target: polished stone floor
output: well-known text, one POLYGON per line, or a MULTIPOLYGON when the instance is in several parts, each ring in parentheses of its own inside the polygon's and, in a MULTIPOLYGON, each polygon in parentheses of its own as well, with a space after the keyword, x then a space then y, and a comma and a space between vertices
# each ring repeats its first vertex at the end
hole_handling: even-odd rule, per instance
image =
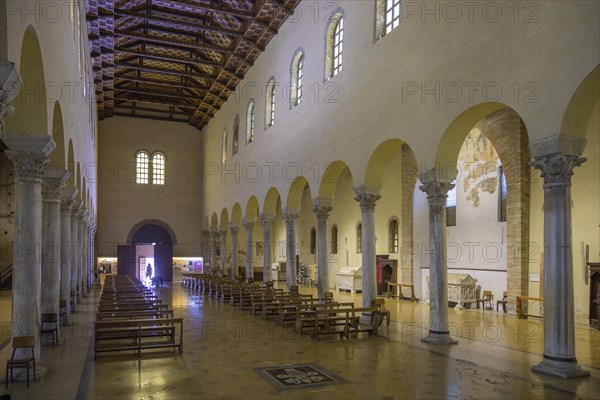
MULTIPOLYGON (((472 310, 449 310, 451 330, 460 342, 454 346, 435 346, 423 344, 420 340, 428 319, 428 305, 388 299, 386 305, 392 315, 392 324, 380 331, 382 337, 363 336, 341 341, 334 335, 318 342, 305 335, 299 336, 289 327, 283 328, 227 305, 190 294, 175 282, 172 287, 157 289, 164 302, 171 304, 176 317, 184 317, 184 352, 180 355, 170 350, 144 353, 140 361, 134 354, 122 353, 103 354, 94 362, 91 335, 99 290, 83 300, 69 327, 63 330, 64 344, 56 348, 43 345, 40 363, 48 368, 47 377, 26 387, 24 382, 9 383, 8 393, 15 399, 334 399, 524 399, 600 398, 600 333, 582 325, 576 327, 578 361, 591 372, 591 377, 566 381, 531 373, 530 366, 541 361, 543 323, 535 320, 522 320, 494 311, 472 310), (291 364, 313 364, 340 377, 344 382, 335 385, 280 391, 263 379, 255 369, 291 364)), ((0 352, 0 394, 4 394, 5 359, 10 355, 10 344, 0 352)), ((336 293, 336 299, 361 303, 361 294, 336 293)), ((0 304, 1 321, 6 322, 6 305, 0 304)), ((314 288, 304 287, 303 292, 314 292, 314 288)))

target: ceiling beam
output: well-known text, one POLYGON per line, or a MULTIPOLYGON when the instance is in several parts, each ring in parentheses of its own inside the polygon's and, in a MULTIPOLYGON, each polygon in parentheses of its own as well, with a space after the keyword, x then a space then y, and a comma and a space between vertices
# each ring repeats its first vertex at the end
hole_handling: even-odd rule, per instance
POLYGON ((128 113, 123 112, 113 111, 111 115, 128 117, 135 118, 150 119, 163 121, 176 122, 188 123, 189 119, 172 118, 157 116, 143 114, 145 115, 143 115, 128 113))
POLYGON ((115 82, 116 81, 131 82, 136 83, 149 84, 161 86, 165 86, 175 88, 195 90, 205 92, 206 89, 195 88, 185 84, 181 82, 179 83, 167 81, 153 79, 147 78, 140 78, 136 76, 131 76, 119 74, 114 77, 115 82))
POLYGON ((166 113, 174 115, 190 116, 189 113, 184 112, 180 111, 176 111, 169 109, 156 109, 148 107, 134 106, 125 105, 121 104, 117 104, 116 103, 115 108, 130 110, 138 111, 142 111, 162 113, 166 113))
POLYGON ((162 44, 171 45, 186 49, 206 50, 226 54, 232 54, 232 50, 222 48, 217 46, 177 40, 161 38, 156 36, 140 33, 123 30, 119 30, 115 29, 114 35, 134 39, 138 39, 146 42, 162 44))
POLYGON ((120 100, 118 101, 132 102, 136 103, 138 102, 150 104, 155 104, 159 105, 170 106, 178 108, 185 109, 195 110, 196 107, 188 105, 175 104, 170 101, 161 101, 161 99, 150 99, 137 97, 135 98, 127 97, 123 97, 123 95, 115 96, 115 101, 120 100))
POLYGON ((149 90, 145 90, 138 88, 115 87, 114 90, 116 91, 132 93, 141 94, 151 96, 168 97, 178 99, 185 99, 193 101, 198 101, 201 99, 198 97, 188 96, 175 93, 160 92, 156 91, 149 90))
POLYGON ((209 75, 196 73, 179 71, 163 68, 144 65, 133 64, 127 63, 122 63, 116 62, 113 67, 119 67, 126 68, 148 72, 162 74, 180 76, 195 79, 193 78, 199 79, 212 80, 216 78, 216 76, 209 75))

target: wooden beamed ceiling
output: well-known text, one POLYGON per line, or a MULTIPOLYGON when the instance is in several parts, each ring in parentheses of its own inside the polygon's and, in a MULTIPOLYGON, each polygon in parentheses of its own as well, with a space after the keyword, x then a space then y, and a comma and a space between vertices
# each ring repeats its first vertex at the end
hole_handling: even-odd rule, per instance
POLYGON ((87 21, 99 120, 118 115, 189 123, 201 130, 226 101, 284 22, 292 14, 301 0, 85 0, 87 21))

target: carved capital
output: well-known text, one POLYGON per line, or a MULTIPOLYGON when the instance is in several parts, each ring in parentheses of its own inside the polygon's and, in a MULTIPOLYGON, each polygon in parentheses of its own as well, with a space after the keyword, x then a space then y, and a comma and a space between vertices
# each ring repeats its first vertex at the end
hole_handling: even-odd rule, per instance
POLYGON ((252 221, 245 219, 244 218, 242 222, 246 232, 249 233, 251 233, 254 227, 255 223, 255 221, 252 221))
POLYGON ((313 207, 313 211, 316 215, 318 221, 327 221, 329 214, 333 209, 332 202, 328 199, 316 198, 312 200, 313 207))
POLYGON ((210 238, 212 241, 216 241, 218 239, 219 235, 219 231, 216 229, 210 229, 209 232, 210 238))
POLYGON ((54 202, 58 203, 61 202, 63 189, 65 188, 65 183, 69 175, 66 170, 56 170, 46 170, 45 176, 43 177, 42 184, 42 195, 43 201, 48 202, 54 202))
POLYGON ((218 231, 219 235, 221 241, 225 241, 226 240, 226 236, 228 232, 226 229, 221 229, 218 231))
POLYGON ((240 229, 240 226, 235 224, 230 224, 229 226, 229 230, 233 236, 237 235, 240 229))
POLYGON ((456 185, 448 182, 430 181, 418 187, 420 190, 427 194, 427 198, 430 206, 445 206, 448 192, 456 185))
POLYGON ((287 225, 294 225, 296 222, 299 216, 299 210, 296 209, 286 208, 282 210, 282 217, 286 224, 287 225))
POLYGON ((79 200, 75 200, 72 207, 72 218, 77 220, 79 212, 82 206, 82 202, 79 200))
POLYGON ((541 175, 544 180, 544 188, 548 188, 560 186, 571 186, 571 177, 573 174, 573 169, 583 164, 588 159, 574 155, 555 154, 538 158, 531 162, 530 163, 531 166, 541 171, 541 175))
POLYGON ((74 199, 77 193, 77 189, 72 187, 68 187, 63 189, 62 195, 61 210, 61 214, 71 214, 74 203, 74 199))
POLYGON ((44 176, 44 169, 49 160, 45 154, 33 152, 5 150, 5 154, 12 160, 14 164, 15 180, 18 182, 22 182, 41 183, 42 179, 44 176))
POLYGON ((379 188, 371 188, 364 186, 357 186, 353 188, 356 195, 355 200, 360 203, 361 212, 374 211, 376 203, 381 197, 379 188))
POLYGON ((269 214, 264 213, 259 215, 259 220, 263 226, 264 231, 265 230, 270 229, 271 225, 275 218, 275 216, 270 214, 269 214))

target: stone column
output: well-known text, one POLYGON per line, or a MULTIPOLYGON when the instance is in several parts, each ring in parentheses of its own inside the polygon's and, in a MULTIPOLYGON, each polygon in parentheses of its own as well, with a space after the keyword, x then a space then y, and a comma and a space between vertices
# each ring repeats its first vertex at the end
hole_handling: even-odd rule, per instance
POLYGON ((86 243, 85 232, 87 228, 86 223, 89 214, 87 209, 83 208, 80 212, 80 216, 78 220, 78 240, 77 257, 78 255, 77 287, 79 292, 78 301, 80 303, 85 294, 84 291, 82 282, 83 282, 85 275, 85 251, 86 243))
POLYGON ((375 234, 375 207, 376 203, 381 197, 379 188, 372 188, 364 186, 357 186, 353 188, 356 195, 355 200, 359 202, 361 210, 362 238, 362 289, 363 307, 371 307, 372 300, 376 298, 377 293, 376 288, 376 257, 375 234))
POLYGON ((92 288, 94 284, 95 269, 96 271, 94 252, 95 254, 94 247, 96 225, 91 216, 90 222, 90 226, 88 230, 88 252, 87 250, 88 260, 87 264, 88 266, 88 293, 92 288))
POLYGON ((72 210, 74 199, 77 193, 77 189, 70 187, 63 190, 62 194, 61 215, 61 274, 60 295, 60 299, 66 301, 67 307, 67 314, 70 315, 72 311, 70 301, 71 282, 72 260, 71 236, 72 222, 72 210))
POLYGON ((76 200, 72 208, 71 229, 71 290, 75 295, 75 299, 78 300, 78 295, 77 291, 78 287, 78 273, 80 262, 80 257, 78 256, 79 248, 79 227, 80 211, 82 204, 80 200, 76 200))
POLYGON ((296 261, 296 223, 299 216, 299 210, 288 208, 282 209, 282 217, 286 224, 286 282, 288 291, 290 291, 292 286, 296 285, 297 270, 296 261))
MULTIPOLYGON (((49 136, 38 136, 10 133, 3 133, 0 138, 8 148, 4 153, 14 162, 15 186, 15 215, 12 290, 13 294, 12 311, 12 336, 22 336, 31 335, 36 337, 34 351, 39 372, 36 378, 40 379, 45 375, 46 369, 40 366, 40 337, 39 332, 41 320, 41 260, 42 220, 42 202, 41 185, 45 166, 48 162, 48 155, 55 149, 55 144, 49 136)), ((29 357, 28 352, 18 351, 17 358, 29 357)))
POLYGON ((211 273, 217 273, 218 271, 216 263, 216 252, 218 235, 218 231, 213 229, 209 230, 210 236, 210 263, 211 273))
POLYGON ((326 292, 328 292, 330 288, 329 283, 329 266, 327 261, 328 257, 328 218, 329 214, 333 208, 330 199, 318 198, 313 199, 313 211, 316 213, 317 221, 317 292, 319 298, 324 298, 326 292))
POLYGON ((449 336, 448 323, 448 299, 447 276, 446 231, 446 205, 447 193, 455 186, 448 181, 436 177, 436 170, 420 173, 419 177, 423 185, 418 188, 426 193, 429 205, 429 244, 431 253, 429 263, 430 274, 429 279, 430 305, 430 325, 428 335, 421 341, 433 344, 454 344, 458 342, 449 336))
POLYGON ((244 219, 243 222, 246 234, 246 261, 245 265, 246 273, 246 281, 253 278, 252 255, 252 237, 255 221, 251 221, 244 219))
POLYGON ((86 210, 82 218, 80 227, 81 259, 82 260, 81 265, 80 288, 81 288, 82 297, 87 297, 88 288, 87 287, 88 265, 89 259, 88 255, 89 245, 89 230, 90 220, 91 216, 89 210, 86 210))
POLYGON ((43 207, 42 218, 42 264, 41 287, 41 312, 59 314, 60 290, 61 266, 61 214, 60 209, 62 192, 69 173, 65 170, 58 170, 54 168, 47 169, 42 182, 42 203, 43 207))
POLYGON ((583 152, 586 142, 582 139, 558 135, 530 143, 530 147, 534 161, 530 164, 541 171, 541 175, 544 180, 544 360, 539 364, 532 367, 533 371, 551 375, 566 379, 590 375, 590 372, 583 369, 577 364, 575 348, 573 261, 572 248, 571 187, 571 178, 574 168, 584 163, 587 159, 579 157, 583 152))
POLYGON ((225 265, 226 259, 226 240, 227 230, 223 229, 221 229, 220 231, 219 229, 220 243, 220 255, 221 271, 221 275, 222 277, 229 276, 225 265))
POLYGON ((234 224, 230 224, 229 229, 231 233, 232 237, 232 248, 231 267, 229 277, 232 279, 237 279, 238 277, 237 259, 238 247, 238 234, 240 227, 234 224))
POLYGON ((271 269, 271 225, 275 217, 272 215, 262 213, 264 214, 260 214, 259 219, 263 227, 263 282, 269 282, 272 280, 271 269))

